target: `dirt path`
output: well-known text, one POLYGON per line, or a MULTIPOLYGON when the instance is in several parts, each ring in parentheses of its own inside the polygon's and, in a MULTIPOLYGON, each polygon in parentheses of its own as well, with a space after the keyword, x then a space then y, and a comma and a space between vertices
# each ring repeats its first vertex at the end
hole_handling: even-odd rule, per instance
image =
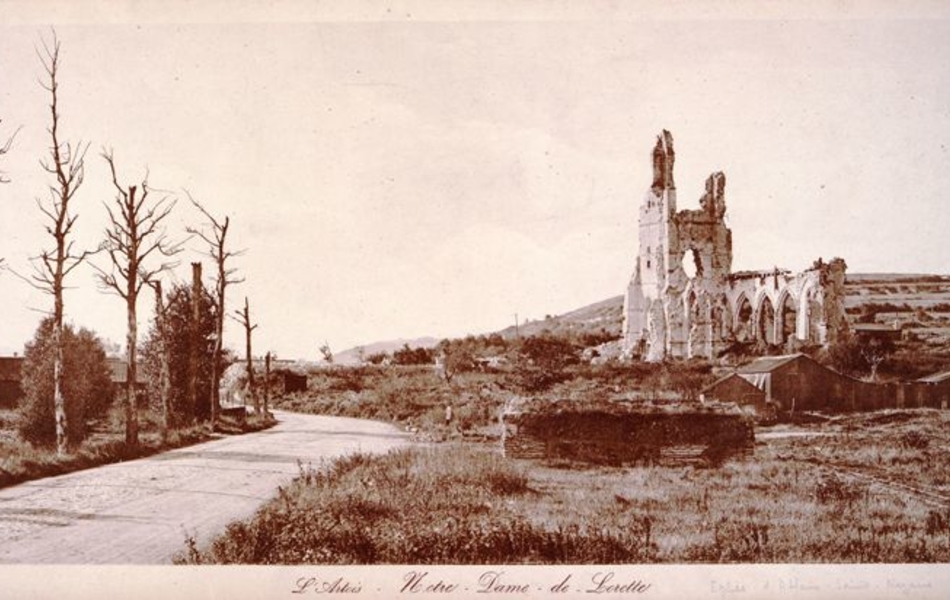
POLYGON ((354 451, 382 452, 407 443, 409 438, 388 424, 361 420, 277 412, 278 425, 269 430, 204 443, 137 460, 25 483, 0 491, 0 563, 118 563, 151 564, 169 563, 175 553, 184 550, 186 535, 194 535, 200 545, 222 531, 229 522, 247 517, 299 472, 298 461, 315 466, 354 451))

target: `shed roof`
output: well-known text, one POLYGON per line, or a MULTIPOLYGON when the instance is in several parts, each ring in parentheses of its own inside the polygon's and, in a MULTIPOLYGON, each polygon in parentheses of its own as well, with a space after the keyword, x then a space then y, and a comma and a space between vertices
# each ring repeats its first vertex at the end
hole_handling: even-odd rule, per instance
POLYGON ((851 325, 852 330, 856 332, 880 332, 897 333, 901 331, 901 327, 897 327, 883 323, 855 323, 851 325))
POLYGON ((929 383, 940 383, 945 381, 950 380, 950 371, 945 371, 932 374, 917 380, 918 382, 929 383))
POLYGON ((704 393, 711 392, 716 388, 734 378, 742 385, 746 386, 751 390, 764 394, 764 391, 763 391, 752 383, 742 377, 738 373, 734 372, 726 375, 718 379, 701 390, 704 393))
POLYGON ((803 358, 808 360, 812 360, 803 353, 798 353, 789 355, 762 357, 758 358, 749 363, 738 368, 736 372, 742 374, 757 373, 764 373, 773 371, 778 368, 787 364, 803 358))

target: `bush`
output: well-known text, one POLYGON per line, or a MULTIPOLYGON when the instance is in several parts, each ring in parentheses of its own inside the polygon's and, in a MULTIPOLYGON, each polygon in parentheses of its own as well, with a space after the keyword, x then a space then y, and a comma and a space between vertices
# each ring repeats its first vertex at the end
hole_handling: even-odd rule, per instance
POLYGON ((532 336, 523 340, 518 350, 518 355, 512 379, 512 383, 523 391, 529 393, 543 392, 556 384, 571 378, 568 368, 580 362, 578 349, 566 339, 550 335, 532 336))
MULTIPOLYGON (((198 358, 197 389, 197 406, 192 406, 188 392, 190 375, 189 368, 192 341, 191 330, 192 309, 191 304, 192 291, 189 285, 182 284, 174 287, 166 294, 166 322, 171 388, 170 403, 173 427, 191 424, 195 419, 202 420, 210 417, 211 376, 214 352, 215 318, 215 300, 203 289, 199 302, 199 324, 195 351, 198 358)), ((157 328, 154 321, 143 344, 141 368, 147 380, 149 397, 154 401, 161 398, 160 360, 157 328)), ((219 358, 218 373, 219 378, 231 363, 233 358, 225 350, 219 358)))
MULTIPOLYGON (((102 344, 95 334, 83 327, 77 333, 68 324, 63 331, 64 356, 63 373, 63 395, 65 399, 68 442, 73 445, 79 444, 85 438, 87 421, 104 416, 110 407, 113 397, 111 373, 102 344)), ((35 445, 47 445, 55 442, 54 391, 54 364, 55 350, 53 342, 54 327, 52 317, 41 322, 32 341, 26 345, 24 360, 22 382, 25 395, 19 429, 23 438, 35 445)))

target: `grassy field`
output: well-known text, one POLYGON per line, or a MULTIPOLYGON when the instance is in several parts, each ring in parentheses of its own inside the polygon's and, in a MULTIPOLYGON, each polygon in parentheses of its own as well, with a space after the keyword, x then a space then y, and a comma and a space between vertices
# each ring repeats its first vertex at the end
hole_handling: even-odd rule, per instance
POLYGON ((354 456, 321 471, 303 467, 299 478, 248 522, 234 524, 208 548, 187 547, 178 559, 182 563, 300 564, 427 563, 431 564, 693 562, 945 562, 950 560, 950 484, 941 456, 950 444, 950 416, 925 410, 847 416, 806 427, 781 426, 760 432, 754 456, 719 468, 669 467, 608 468, 508 460, 498 455, 496 445, 464 443, 412 448, 382 457, 354 456))
POLYGON ((222 418, 213 435, 205 424, 170 431, 168 439, 163 442, 160 437, 157 422, 148 412, 143 412, 140 421, 139 446, 132 448, 126 445, 124 439, 124 422, 118 409, 113 409, 110 417, 97 424, 93 429, 89 438, 63 456, 57 455, 54 448, 33 446, 19 438, 16 432, 18 414, 14 411, 0 411, 0 488, 28 481, 98 466, 147 456, 166 450, 194 444, 213 439, 220 434, 234 434, 260 430, 273 426, 277 422, 271 417, 249 415, 244 424, 222 418))

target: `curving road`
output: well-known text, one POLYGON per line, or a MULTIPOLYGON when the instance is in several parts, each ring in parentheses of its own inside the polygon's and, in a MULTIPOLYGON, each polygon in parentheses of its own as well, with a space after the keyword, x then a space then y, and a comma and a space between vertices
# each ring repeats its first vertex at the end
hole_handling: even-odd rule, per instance
POLYGON ((185 537, 193 534, 200 545, 224 530, 228 523, 251 516, 262 503, 276 495, 278 485, 286 485, 299 471, 298 461, 315 466, 343 455, 359 451, 380 453, 408 443, 408 437, 389 424, 362 420, 275 412, 279 424, 269 430, 216 440, 144 458, 35 481, 0 490, 0 563, 102 563, 163 564, 185 548, 185 537))

